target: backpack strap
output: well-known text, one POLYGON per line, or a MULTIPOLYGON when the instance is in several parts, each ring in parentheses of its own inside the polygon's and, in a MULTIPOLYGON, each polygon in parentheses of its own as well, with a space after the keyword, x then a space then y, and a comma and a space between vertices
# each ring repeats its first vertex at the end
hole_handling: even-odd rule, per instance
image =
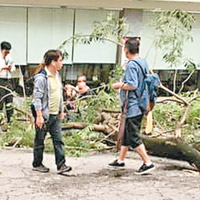
POLYGON ((139 64, 140 63, 135 60, 131 60, 137 64, 142 72, 143 76, 146 77, 147 71, 146 74, 144 70, 143 67, 139 64))
POLYGON ((42 69, 39 73, 43 74, 46 78, 47 74, 47 73, 45 69, 42 69))
MULTIPOLYGON (((138 65, 145 79, 147 72, 146 74, 144 70, 143 67, 139 64, 140 63, 135 60, 131 60, 134 62, 138 65)), ((137 93, 135 89, 134 92, 136 96, 136 98, 140 98, 139 97, 137 93)), ((144 90, 143 88, 141 95, 142 97, 142 95, 144 91, 144 90)), ((143 78, 142 87, 144 84, 144 80, 143 78)))

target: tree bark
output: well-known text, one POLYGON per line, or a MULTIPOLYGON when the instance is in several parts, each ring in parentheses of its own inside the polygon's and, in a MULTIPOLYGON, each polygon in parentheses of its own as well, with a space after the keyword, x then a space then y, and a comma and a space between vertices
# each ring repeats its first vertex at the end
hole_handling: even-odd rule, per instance
MULTIPOLYGON (((79 122, 70 122, 66 123, 63 123, 62 126, 62 130, 73 129, 83 129, 88 126, 91 125, 91 124, 79 122)), ((109 127, 105 125, 101 125, 93 124, 93 130, 96 131, 107 133, 109 133, 109 127)))
POLYGON ((165 157, 179 160, 183 160, 188 162, 192 165, 195 165, 198 171, 200 172, 200 152, 196 149, 185 143, 180 139, 174 137, 169 139, 154 138, 141 135, 141 137, 147 149, 149 154, 161 157, 165 157))

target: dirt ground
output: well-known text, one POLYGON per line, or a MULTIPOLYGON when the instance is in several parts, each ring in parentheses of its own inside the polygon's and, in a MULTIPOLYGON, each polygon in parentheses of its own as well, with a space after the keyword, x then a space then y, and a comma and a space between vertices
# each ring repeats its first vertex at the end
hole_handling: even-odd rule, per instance
POLYGON ((138 169, 142 163, 137 154, 133 152, 128 152, 128 157, 126 160, 126 165, 124 169, 117 170, 109 169, 106 165, 116 157, 116 154, 110 153, 91 155, 87 157, 75 158, 71 157, 67 158, 67 164, 69 164, 73 167, 73 171, 67 176, 57 175, 56 171, 56 167, 54 163, 54 154, 45 154, 44 159, 44 164, 50 168, 50 172, 46 174, 32 171, 31 163, 32 161, 32 150, 14 149, 12 150, 0 150, 0 200, 106 200, 167 200, 200 200, 200 176, 196 171, 191 171, 192 167, 186 162, 178 161, 163 158, 151 157, 156 166, 156 170, 148 175, 135 175, 134 171, 138 169))

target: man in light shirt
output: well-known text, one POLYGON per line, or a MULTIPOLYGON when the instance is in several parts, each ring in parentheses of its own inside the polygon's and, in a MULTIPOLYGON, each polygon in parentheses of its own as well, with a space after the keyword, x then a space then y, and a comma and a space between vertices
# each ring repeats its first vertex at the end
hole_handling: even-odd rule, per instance
POLYGON ((55 155, 55 159, 57 167, 58 173, 63 174, 73 169, 65 164, 64 144, 62 140, 61 127, 60 119, 64 119, 63 106, 63 93, 61 81, 60 77, 58 72, 62 69, 62 53, 58 50, 50 50, 45 53, 44 58, 44 69, 34 76, 33 106, 35 111, 35 125, 36 133, 34 143, 34 151, 33 170, 46 173, 49 172, 49 168, 45 167, 42 162, 43 160, 44 142, 47 131, 49 131, 53 142, 55 155))
POLYGON ((10 55, 11 46, 12 45, 8 42, 5 41, 1 43, 1 47, 0 64, 0 105, 0 110, 3 110, 4 103, 5 105, 7 117, 7 122, 10 122, 11 117, 13 113, 13 106, 12 108, 13 97, 12 93, 11 93, 13 89, 11 77, 11 72, 15 70, 15 65, 14 67, 13 61, 10 55))

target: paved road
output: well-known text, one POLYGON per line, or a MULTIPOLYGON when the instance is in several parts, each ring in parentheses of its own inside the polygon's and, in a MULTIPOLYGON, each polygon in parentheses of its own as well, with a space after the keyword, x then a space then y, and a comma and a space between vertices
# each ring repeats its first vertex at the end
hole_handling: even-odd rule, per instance
POLYGON ((67 158, 68 163, 73 167, 73 171, 67 176, 57 175, 53 154, 45 154, 44 163, 50 168, 50 172, 47 175, 32 171, 31 167, 32 157, 32 150, 15 150, 0 150, 0 200, 107 200, 185 200, 200 200, 200 175, 197 173, 192 173, 187 169, 192 169, 186 162, 176 161, 168 159, 153 157, 152 158, 157 168, 152 174, 143 176, 134 175, 134 171, 141 165, 141 161, 138 156, 138 155, 133 152, 129 152, 125 168, 120 170, 112 170, 107 168, 107 163, 111 161, 115 158, 115 155, 111 153, 102 154, 81 158, 67 158))

